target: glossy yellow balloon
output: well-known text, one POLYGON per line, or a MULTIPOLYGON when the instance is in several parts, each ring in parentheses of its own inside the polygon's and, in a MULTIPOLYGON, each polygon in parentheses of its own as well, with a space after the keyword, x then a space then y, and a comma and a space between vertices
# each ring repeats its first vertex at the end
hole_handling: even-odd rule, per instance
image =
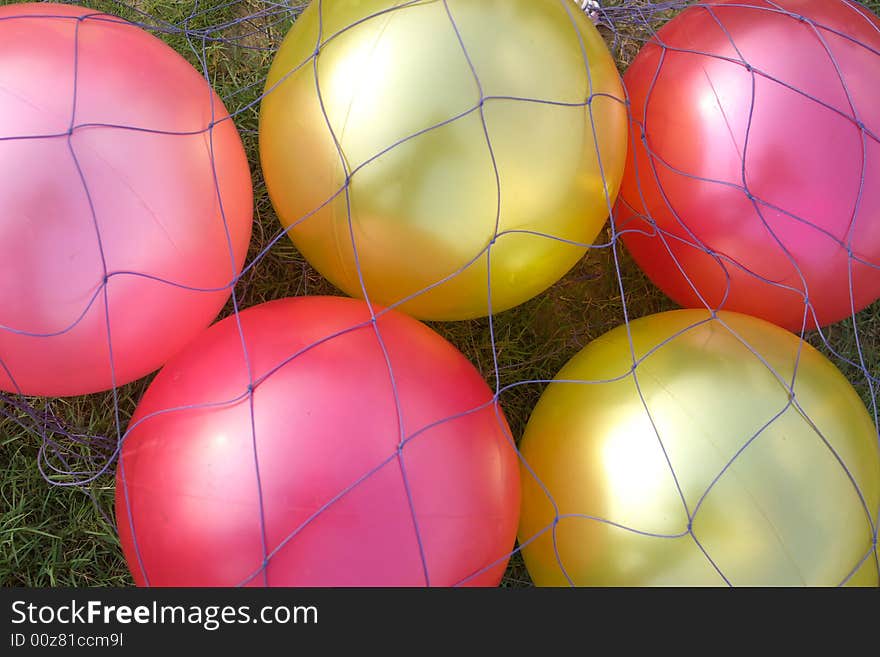
POLYGON ((314 0, 287 34, 270 71, 261 108, 260 147, 263 172, 273 204, 298 249, 320 273, 351 296, 363 296, 362 281, 371 300, 387 306, 406 300, 401 309, 422 319, 455 320, 487 315, 490 266, 492 312, 508 309, 544 291, 580 260, 601 229, 619 189, 626 152, 626 117, 621 83, 610 54, 595 28, 571 0, 461 0, 404 2, 388 0, 314 0))
POLYGON ((874 425, 856 392, 829 360, 787 331, 746 315, 685 310, 649 316, 631 323, 632 353, 625 326, 612 331, 587 346, 565 366, 539 401, 520 445, 524 460, 522 510, 519 536, 529 572, 537 585, 840 585, 879 585, 874 525, 880 508, 880 457, 874 425), (788 390, 798 363, 791 404, 788 390), (632 376, 633 352, 639 362, 632 376))

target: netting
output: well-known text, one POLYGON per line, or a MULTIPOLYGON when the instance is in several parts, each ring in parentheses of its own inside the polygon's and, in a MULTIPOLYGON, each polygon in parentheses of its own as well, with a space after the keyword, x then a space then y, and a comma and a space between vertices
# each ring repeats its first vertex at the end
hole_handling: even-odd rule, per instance
MULTIPOLYGON (((880 81, 880 51, 769 0, 741 3, 809 25, 839 76, 847 106, 831 107, 811 89, 799 89, 750 63, 732 40, 731 54, 691 53, 709 59, 722 59, 845 118, 862 143, 855 205, 847 236, 831 236, 847 253, 850 286, 834 293, 850 300, 849 318, 825 328, 811 329, 812 298, 804 276, 781 283, 711 250, 692 232, 690 241, 657 226, 645 208, 616 206, 602 173, 608 224, 595 243, 573 244, 589 251, 570 273, 545 292, 515 309, 495 314, 489 285, 485 318, 428 324, 460 349, 484 376, 509 423, 508 440, 517 443, 539 398, 572 355, 606 332, 641 317, 678 307, 651 284, 621 244, 628 231, 659 235, 674 260, 676 239, 715 258, 730 280, 730 271, 741 270, 767 284, 800 293, 804 312, 798 336, 830 358, 858 391, 878 428, 876 391, 880 353, 875 305, 856 313, 853 267, 876 269, 880 265, 860 252, 855 225, 877 220, 860 212, 860 202, 876 184, 873 144, 880 142, 862 99, 850 93, 828 40, 836 36, 861 46, 869 75, 880 81)), ((245 264, 225 285, 202 288, 205 295, 226 289, 231 296, 219 317, 232 317, 264 301, 302 295, 339 294, 292 245, 286 234, 320 208, 282 229, 266 190, 258 160, 258 119, 267 73, 275 52, 306 3, 233 0, 226 2, 81 2, 96 12, 67 20, 81 22, 109 20, 101 11, 125 18, 163 39, 195 66, 228 107, 229 117, 200 127, 209 136, 224 121, 235 121, 253 171, 255 221, 245 264)), ((39 583, 41 575, 15 571, 28 566, 14 529, 40 520, 21 512, 23 495, 43 495, 33 484, 22 493, 18 470, 36 467, 46 484, 90 497, 101 533, 117 534, 111 494, 120 451, 132 427, 128 422, 151 380, 150 376, 93 396, 45 398, 0 392, 0 438, 8 463, 3 467, 7 563, 3 578, 10 583, 39 583)), ((698 548, 723 585, 737 583, 701 541, 695 522, 711 492, 732 474, 736 461, 789 411, 795 411, 814 427, 814 443, 823 445, 858 496, 862 523, 872 538, 836 583, 845 584, 865 568, 873 567, 875 583, 880 583, 877 543, 880 508, 875 490, 863 490, 852 465, 810 418, 811 409, 802 407, 797 393, 800 351, 790 372, 777 372, 772 355, 763 352, 714 311, 725 308, 727 296, 702 300, 712 315, 787 391, 784 405, 759 421, 695 497, 683 492, 671 457, 665 458, 687 521, 678 533, 657 531, 611 517, 579 515, 579 520, 661 540, 685 538, 698 548)), ((561 4, 570 15, 585 10, 603 35, 622 72, 644 44, 653 38, 663 53, 676 52, 657 37, 657 29, 687 6, 697 5, 724 30, 724 13, 712 2, 629 0, 614 2, 547 0, 561 4)), ((308 525, 389 462, 397 462, 407 482, 406 446, 435 426, 406 427, 399 421, 399 449, 321 503, 305 523, 291 527, 281 541, 267 542, 261 488, 254 492, 260 499, 262 554, 239 585, 270 584, 269 565, 308 525)), ((354 168, 340 149, 346 183, 324 203, 346 196, 361 171, 390 150, 427 133, 476 113, 487 126, 486 108, 494 102, 556 103, 546 98, 498 98, 484 92, 480 73, 469 55, 470 45, 456 22, 456 1, 432 0, 443 8, 479 91, 467 111, 411 133, 354 168)), ((550 523, 490 564, 450 584, 463 585, 510 557, 503 585, 520 586, 531 583, 519 553, 544 534, 552 535, 555 558, 565 582, 576 584, 556 543, 560 525, 578 514, 560 513, 547 488, 538 482, 556 510, 550 523)), ((107 286, 116 278, 150 277, 142 272, 112 269, 105 260, 92 294, 65 326, 43 334, 8 324, 0 307, 0 331, 41 337, 47 341, 72 330, 93 310, 108 304, 107 286)), ((776 234, 778 226, 761 214, 778 211, 823 233, 810 217, 788 212, 749 187, 744 152, 740 184, 704 177, 706 183, 729 187, 752 203, 758 220, 781 247, 780 256, 799 268, 776 234)), ((647 417, 653 422, 650 403, 637 385, 646 360, 682 335, 700 328, 708 319, 675 331, 646 351, 629 338, 630 364, 618 378, 634 380, 647 417)), ((462 268, 411 296, 422 295, 482 261, 491 281, 492 251, 499 242, 519 232, 544 240, 572 242, 551 234, 499 229, 500 200, 492 237, 462 268)), ((0 143, 28 139, 68 139, 82 130, 127 130, 145 133, 162 132, 142 125, 118 126, 78 122, 74 105, 68 129, 59 134, 0 136, 0 143)), ((253 398, 254 390, 277 370, 308 351, 309 347, 262 371, 252 369, 245 338, 241 339, 250 382, 235 396, 210 402, 219 406, 253 398)), ((642 117, 631 116, 650 155, 651 170, 638 175, 660 180, 664 168, 683 178, 699 177, 667 163, 648 140, 642 117)), ((370 308, 370 320, 335 334, 363 328, 371 330, 385 352, 380 320, 389 310, 373 308, 370 291, 358 265, 359 287, 370 308)), ((70 578, 75 583, 125 582, 121 555, 106 568, 115 574, 104 581, 89 565, 75 564, 89 574, 70 578)), ((406 488, 425 584, 434 584, 411 492, 406 488)), ((490 130, 486 127, 484 145, 491 157, 499 200, 504 181, 494 157, 490 130)), ((313 55, 299 66, 317 68, 315 62, 335 34, 321 34, 313 55)), ((389 12, 405 12, 428 0, 390 3, 389 12)), ((595 96, 591 91, 579 105, 592 123, 595 96)), ((399 412, 394 367, 386 352, 387 373, 399 412)), ((665 456, 672 438, 654 427, 657 441, 665 456)), ((600 386, 613 381, 600 378, 570 381, 571 385, 600 386)), ((199 291, 188 282, 152 279, 154 283, 199 291)), ((0 366, 14 383, 16 376, 0 352, 0 366)), ((138 556, 143 581, 150 585, 150 574, 138 556)), ((522 457, 523 476, 538 477, 522 457)), ((629 108, 628 98, 604 98, 629 108)), ((108 339, 112 336, 108 311, 104 314, 108 339)), ((109 340, 110 368, 113 372, 113 340, 109 340)), ((478 408, 439 421, 452 422, 478 408)), ((602 154, 596 141, 596 156, 602 171, 602 154)), ((409 296, 389 305, 392 309, 409 301, 409 296)), ((751 112, 743 138, 748 144, 751 112)), ((65 540, 78 540, 75 529, 65 540)), ((351 245, 357 263, 358 243, 351 245)))

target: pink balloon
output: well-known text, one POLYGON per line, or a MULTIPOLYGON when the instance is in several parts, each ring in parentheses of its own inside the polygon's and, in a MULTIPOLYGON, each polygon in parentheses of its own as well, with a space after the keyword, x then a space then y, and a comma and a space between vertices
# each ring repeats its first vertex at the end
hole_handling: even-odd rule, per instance
POLYGON ((383 313, 374 325, 364 301, 331 297, 305 297, 265 303, 239 314, 248 360, 235 318, 229 317, 211 328, 161 370, 140 403, 123 444, 117 476, 116 514, 123 549, 136 583, 157 586, 343 586, 498 585, 515 541, 520 496, 518 459, 503 415, 482 377, 459 351, 423 324, 398 312, 383 313), (270 559, 263 573, 263 539, 270 559))
POLYGON ((202 76, 176 52, 143 30, 116 17, 74 6, 47 4, 0 6, 0 390, 55 396, 86 394, 123 384, 152 372, 213 321, 230 295, 229 285, 243 264, 251 232, 253 198, 249 168, 239 135, 223 104, 202 76), (212 291, 187 290, 165 282, 212 291))
POLYGON ((692 6, 665 25, 640 52, 623 77, 631 102, 630 151, 618 204, 618 222, 626 246, 644 272, 674 300, 685 307, 718 307, 760 317, 796 332, 838 322, 880 298, 880 20, 856 2, 841 0, 717 0, 692 6))

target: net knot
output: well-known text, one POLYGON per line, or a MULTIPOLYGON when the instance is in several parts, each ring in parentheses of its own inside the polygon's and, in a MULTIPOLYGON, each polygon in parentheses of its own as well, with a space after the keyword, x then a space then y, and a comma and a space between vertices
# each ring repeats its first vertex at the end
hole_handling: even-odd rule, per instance
POLYGON ((602 15, 602 6, 599 0, 576 0, 576 2, 581 9, 585 12, 594 25, 598 25, 603 22, 602 15))

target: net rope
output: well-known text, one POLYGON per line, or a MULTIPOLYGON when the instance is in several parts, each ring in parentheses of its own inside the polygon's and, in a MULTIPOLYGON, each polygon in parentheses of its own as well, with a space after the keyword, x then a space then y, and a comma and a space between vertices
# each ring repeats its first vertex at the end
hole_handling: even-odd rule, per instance
MULTIPOLYGON (((255 297, 254 287, 268 279, 275 281, 273 298, 326 292, 330 289, 293 248, 286 234, 297 225, 308 220, 324 206, 343 197, 349 210, 349 229, 362 293, 370 309, 370 320, 330 336, 295 353, 266 372, 254 371, 240 323, 238 329, 250 383, 235 399, 218 400, 210 404, 164 409, 159 413, 172 413, 189 409, 225 405, 246 400, 250 404, 253 462, 257 484, 254 494, 259 501, 262 544, 262 558, 253 564, 253 570, 240 584, 270 584, 267 567, 273 557, 320 515, 383 468, 395 465, 400 471, 411 515, 413 531, 418 544, 425 585, 432 581, 407 472, 406 446, 418 439, 435 426, 493 406, 498 414, 498 401, 508 414, 514 427, 520 427, 540 393, 553 379, 559 367, 545 371, 543 376, 516 379, 516 372, 527 371, 533 355, 527 353, 512 359, 497 349, 499 325, 503 331, 509 329, 502 317, 492 317, 492 285, 488 284, 488 317, 471 321, 470 339, 483 345, 474 349, 458 344, 477 365, 493 388, 494 397, 485 404, 423 427, 405 426, 403 419, 394 368, 377 321, 383 314, 412 298, 402 299, 384 310, 374 309, 361 270, 355 233, 351 226, 350 184, 360 171, 389 151, 410 140, 471 115, 479 116, 482 121, 485 145, 494 169, 497 198, 494 235, 479 253, 457 271, 416 294, 422 294, 459 274, 474 263, 484 258, 491 281, 491 252, 497 241, 510 234, 524 233, 550 240, 559 240, 587 248, 586 265, 580 266, 566 280, 579 277, 594 282, 599 281, 607 292, 605 302, 614 309, 613 325, 625 325, 629 331, 629 322, 646 313, 642 310, 636 311, 627 304, 632 285, 645 286, 644 279, 621 248, 620 239, 628 228, 620 225, 614 211, 614 200, 607 195, 605 199, 610 220, 607 229, 594 244, 580 244, 533 231, 500 230, 501 178, 493 149, 485 107, 492 102, 555 103, 547 99, 487 96, 481 83, 480 75, 469 54, 468 45, 458 28, 453 4, 445 0, 438 0, 443 7, 478 90, 472 106, 458 115, 402 138, 351 169, 322 103, 322 112, 339 154, 345 175, 345 183, 321 205, 283 229, 271 209, 264 185, 260 182, 259 171, 255 171, 256 217, 251 247, 244 268, 229 281, 230 300, 221 316, 238 316, 239 312, 262 299, 255 297), (268 544, 264 513, 253 405, 254 390, 281 368, 315 347, 346 333, 365 328, 372 330, 383 353, 397 412, 398 448, 381 463, 368 470, 323 504, 304 522, 290 530, 286 537, 276 544, 268 544)), ((76 22, 112 20, 102 12, 122 16, 170 43, 196 65, 212 88, 217 89, 217 62, 223 57, 250 57, 256 64, 253 79, 245 80, 221 96, 229 111, 229 118, 218 119, 235 121, 249 152, 253 154, 257 136, 256 121, 268 64, 289 27, 303 9, 305 2, 275 2, 256 0, 232 0, 216 4, 199 0, 177 3, 181 8, 176 15, 152 15, 141 8, 145 3, 133 1, 109 0, 102 2, 77 2, 96 11, 80 18, 65 17, 76 22), (228 19, 230 12, 237 18, 228 19)), ((95 494, 96 487, 112 482, 121 446, 134 426, 126 426, 134 405, 146 385, 147 379, 111 391, 82 401, 41 399, 0 392, 0 437, 16 439, 23 436, 36 436, 40 442, 36 466, 48 484, 82 490, 94 500, 96 513, 101 514, 108 527, 115 528, 112 514, 95 494), (96 432, 89 428, 91 422, 79 427, 77 418, 82 421, 83 404, 97 405, 109 420, 109 431, 96 432)), ((694 528, 694 521, 708 495, 740 456, 786 411, 794 409, 809 420, 808 410, 801 407, 794 388, 800 359, 798 354, 792 378, 788 378, 775 371, 762 355, 706 304, 713 314, 704 321, 718 320, 758 359, 769 369, 789 393, 786 403, 752 435, 743 437, 742 445, 714 477, 695 503, 690 504, 680 484, 660 431, 655 430, 658 444, 663 452, 688 522, 678 533, 659 534, 618 523, 614 519, 561 513, 550 493, 527 463, 520 459, 525 468, 543 489, 555 510, 555 518, 542 532, 517 545, 513 552, 486 566, 485 571, 516 554, 546 531, 552 533, 556 546, 556 534, 560 521, 576 517, 607 524, 628 532, 660 538, 690 537, 725 584, 733 584, 703 544, 694 528)), ((712 15, 723 30, 725 25, 713 9, 713 3, 688 0, 626 0, 597 2, 593 0, 558 0, 572 17, 579 11, 585 11, 600 28, 619 64, 629 61, 641 45, 650 39, 657 39, 656 29, 683 8, 697 4, 712 15)), ((812 308, 805 279, 800 275, 804 291, 804 320, 801 332, 802 344, 810 343, 820 348, 847 376, 860 393, 874 419, 875 428, 879 427, 876 393, 880 373, 870 369, 865 336, 871 335, 869 310, 864 314, 852 313, 850 320, 828 328, 811 331, 806 330, 812 308)), ((109 318, 107 283, 115 277, 142 276, 166 285, 207 292, 217 290, 193 288, 171 280, 164 280, 143 272, 109 270, 104 259, 103 279, 78 317, 72 318, 70 325, 41 336, 46 339, 72 330, 93 307, 102 307, 109 318)), ((877 529, 880 524, 880 509, 871 507, 845 462, 814 424, 816 438, 829 450, 851 482, 861 501, 874 543, 839 583, 844 585, 868 559, 877 560, 877 529)), ((752 77, 758 76, 787 87, 808 99, 844 116, 861 134, 863 142, 880 140, 861 120, 857 106, 847 89, 850 113, 828 105, 821 99, 795 88, 752 65, 740 56, 740 60, 728 60, 746 68, 752 77)), ((71 138, 74 133, 85 128, 165 133, 136 126, 77 123, 75 92, 68 131, 61 134, 0 138, 4 139, 65 139, 87 196, 88 185, 71 138)), ((632 366, 617 379, 562 381, 567 384, 596 385, 631 377, 636 384, 646 414, 653 424, 650 408, 638 384, 640 363, 676 337, 705 323, 701 322, 678 332, 645 354, 637 355, 629 332, 632 366)), ((800 274, 797 264, 763 216, 763 211, 772 210, 822 231, 806 218, 793 215, 752 193, 745 182, 745 159, 743 155, 743 185, 734 187, 751 201, 756 213, 800 274)), ((797 20, 807 20, 838 71, 833 51, 827 44, 824 35, 829 34, 850 38, 826 26, 815 24, 768 0, 766 11, 779 12, 797 20)), ((322 92, 317 64, 322 48, 339 34, 326 34, 321 24, 319 40, 313 55, 288 72, 287 77, 306 67, 312 69, 319 99, 322 92)), ((572 340, 570 336, 553 347, 552 361, 561 364, 588 340, 586 335, 578 335, 572 340)), ((853 261, 876 269, 880 264, 869 262, 854 252, 852 228, 846 241, 838 241, 848 254, 851 274, 853 261)), ((709 249, 691 232, 692 240, 689 244, 713 255, 723 266, 744 269, 743 265, 709 249)), ((515 557, 508 568, 507 585, 523 585, 527 576, 515 557)), ((685 171, 678 170, 651 151, 643 134, 643 143, 651 155, 652 166, 665 168, 680 176, 696 177, 685 171)), ((683 238, 653 226, 671 255, 670 241, 683 238)), ((591 90, 579 106, 584 107, 593 126, 592 100, 596 97, 591 90)), ((403 11, 426 0, 399 1, 387 11, 403 11)), ((509 432, 499 415, 499 422, 512 445, 516 447, 516 430, 509 432)), ((107 334, 112 370, 113 366, 113 343, 108 319, 107 334)), ((760 273, 748 271, 750 275, 763 280, 769 285, 779 286, 783 284, 761 277, 760 273)), ((101 238, 94 206, 91 209, 99 247, 101 238)), ((0 315, 0 330, 34 335, 3 324, 0 315)), ((860 188, 865 186, 867 163, 863 156, 860 188)), ((557 559, 565 577, 574 584, 565 567, 557 549, 557 559)), ((202 131, 210 136, 217 122, 213 119, 202 131)), ((149 574, 141 560, 140 565, 145 582, 150 583, 149 574)), ((0 353, 0 364, 13 381, 15 375, 5 366, 0 353)), ((701 179, 713 184, 732 185, 729 181, 701 179)), ((445 335, 447 327, 439 323, 431 326, 445 335)), ((458 584, 465 584, 481 572, 471 573, 458 584)), ((591 71, 581 42, 588 79, 591 71)), ((596 151, 601 170, 602 155, 596 141, 596 151)), ((230 241, 231 270, 236 270, 230 241)), ((547 353, 535 356, 541 363, 547 360, 547 353)), ((119 473, 122 486, 127 485, 124 471, 119 473)), ((551 288, 544 296, 556 294, 559 288, 551 288)), ((629 105, 626 98, 613 98, 622 104, 629 105)), ((664 53, 671 47, 658 41, 664 53)), ((879 58, 880 53, 858 43, 879 58)), ((846 78, 841 74, 840 81, 846 90, 846 78)), ((654 311, 674 306, 662 304, 654 311)), ((385 12, 364 18, 370 21, 385 12)), ((154 416, 149 414, 138 421, 143 422, 154 416)), ((128 509, 128 522, 135 522, 128 509)), ((852 301, 852 279, 850 275, 850 297, 852 301)), ((137 532, 133 531, 134 542, 137 547, 137 532)), ((76 66, 74 66, 74 90, 76 85, 76 66)), ((701 53, 706 57, 719 57, 709 53, 701 53)), ((695 292, 699 292, 693 282, 689 281, 695 292)), ((582 308, 589 300, 580 300, 582 308)))

